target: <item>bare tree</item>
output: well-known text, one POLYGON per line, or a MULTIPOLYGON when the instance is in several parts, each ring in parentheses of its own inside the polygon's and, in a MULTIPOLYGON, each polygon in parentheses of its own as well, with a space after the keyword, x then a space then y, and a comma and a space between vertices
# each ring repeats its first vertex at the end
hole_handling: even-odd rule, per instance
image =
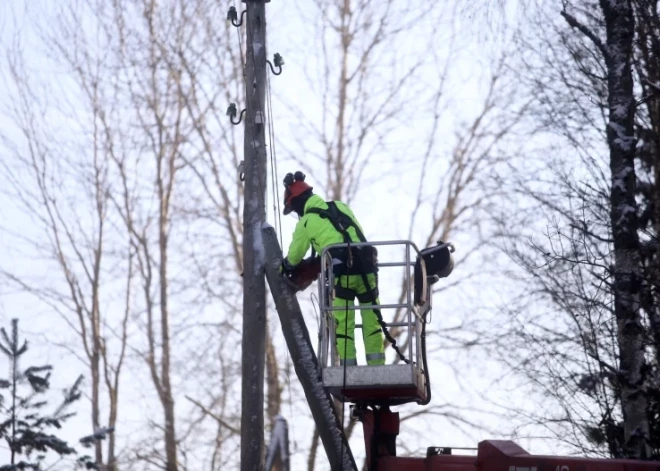
MULTIPOLYGON (((588 452, 640 458, 651 457, 650 370, 645 350, 656 352, 657 344, 650 342, 646 324, 653 324, 656 309, 650 287, 657 284, 652 261, 656 234, 645 232, 639 221, 638 194, 652 195, 652 185, 639 185, 634 121, 640 117, 634 86, 633 64, 642 71, 646 65, 635 56, 644 57, 644 49, 653 41, 646 35, 638 52, 634 22, 635 11, 648 27, 654 17, 632 2, 563 2, 564 25, 545 16, 538 24, 548 25, 540 47, 522 42, 536 60, 527 61, 542 125, 565 141, 548 149, 552 154, 567 150, 574 156, 572 162, 557 156, 545 167, 536 167, 534 184, 516 180, 517 191, 533 202, 526 209, 538 213, 518 212, 515 229, 506 228, 505 233, 521 235, 520 227, 533 227, 541 209, 554 217, 544 242, 516 246, 512 256, 531 277, 533 289, 525 300, 544 299, 564 316, 565 322, 552 321, 523 304, 511 311, 519 322, 516 330, 521 356, 513 356, 514 367, 557 402, 558 408, 551 421, 545 420, 547 430, 554 434, 563 431, 562 438, 572 446, 588 452), (561 57, 573 68, 555 67, 561 57), (608 160, 601 156, 609 151, 608 160)), ((538 423, 539 415, 533 413, 527 418, 538 423)), ((651 215, 652 202, 644 213, 651 215)))
MULTIPOLYGON (((61 5, 55 18, 35 16, 56 29, 43 28, 39 31, 50 55, 68 76, 60 84, 64 89, 72 83, 84 92, 79 104, 91 110, 98 166, 96 173, 98 209, 103 246, 99 245, 99 263, 111 254, 122 262, 107 262, 117 276, 99 281, 99 288, 125 278, 126 301, 118 328, 91 313, 90 326, 106 323, 111 335, 121 341, 123 362, 131 321, 145 336, 134 335, 129 349, 144 361, 164 418, 151 421, 144 440, 136 440, 135 449, 122 451, 127 465, 136 458, 163 469, 196 467, 197 460, 209 460, 213 469, 221 469, 233 460, 236 423, 233 381, 236 363, 231 353, 240 334, 230 321, 236 312, 235 296, 242 264, 240 250, 240 209, 242 200, 234 133, 223 111, 233 88, 240 90, 240 50, 234 49, 234 60, 227 63, 222 51, 229 51, 230 29, 225 26, 222 6, 213 1, 155 3, 146 1, 89 2, 61 5), (201 312, 218 303, 223 312, 219 322, 205 323, 184 311, 201 312), (176 385, 195 393, 175 409, 176 385), (213 382, 200 389, 196 376, 204 368, 213 382), (207 348, 190 341, 191 331, 208 337, 207 348), (201 183, 217 190, 218 199, 210 199, 209 191, 198 191, 201 183), (221 229, 222 244, 213 240, 217 228, 221 229), (204 439, 210 426, 216 435, 212 440, 204 439), (210 247, 221 249, 210 257, 210 247), (187 408, 196 412, 191 416, 182 411, 187 408)), ((119 369, 108 362, 100 365, 100 379, 117 390, 119 369)), ((27 79, 21 82, 24 104, 36 106, 27 79)), ((117 417, 116 391, 110 402, 110 417, 117 417)), ((90 356, 95 344, 103 356, 107 350, 104 342, 90 343, 90 356)), ((60 198, 44 198, 61 206, 60 198)), ((49 171, 50 161, 44 157, 42 164, 49 171)), ((24 115, 24 122, 34 122, 33 116, 24 115)), ((71 202, 72 211, 80 208, 77 201, 71 202)), ((110 457, 116 456, 112 437, 110 457)), ((78 160, 70 164, 78 172, 78 160)), ((27 187, 17 180, 17 188, 27 187)))
MULTIPOLYGON (((85 137, 79 142, 73 143, 58 135, 55 127, 37 124, 39 114, 44 112, 37 105, 47 91, 41 88, 28 69, 21 44, 18 40, 7 53, 8 75, 4 77, 13 92, 12 98, 5 110, 18 133, 4 132, 2 138, 4 147, 10 157, 2 161, 2 176, 9 185, 5 187, 6 195, 18 204, 24 214, 36 221, 35 231, 25 238, 8 227, 2 229, 13 231, 19 242, 24 243, 46 263, 53 263, 55 279, 46 285, 9 266, 1 267, 2 276, 52 307, 79 338, 81 349, 68 348, 75 356, 80 352, 90 371, 91 383, 91 421, 95 431, 106 425, 115 428, 119 412, 119 384, 127 349, 129 314, 132 308, 131 282, 133 275, 134 251, 126 244, 117 243, 111 215, 109 193, 110 186, 108 142, 102 126, 100 71, 88 62, 75 69, 80 84, 85 105, 81 114, 87 122, 79 122, 85 137), (115 317, 106 307, 111 288, 106 288, 109 279, 124 280, 124 286, 111 287, 123 300, 115 317), (108 410, 103 412, 103 404, 107 404, 108 410)), ((110 433, 105 455, 101 441, 95 441, 95 462, 103 469, 116 470, 117 458, 115 435, 110 433)), ((79 42, 74 42, 66 60, 84 49, 79 42)), ((63 107, 55 109, 62 119, 71 119, 63 107)))
MULTIPOLYGON (((426 55, 413 56, 411 63, 400 60, 396 54, 388 54, 388 47, 406 39, 408 33, 430 13, 432 6, 415 8, 389 0, 380 4, 347 0, 329 2, 315 1, 310 9, 299 6, 302 17, 313 29, 320 52, 314 72, 306 71, 307 79, 321 106, 320 116, 310 117, 308 109, 293 103, 292 108, 301 119, 296 123, 300 132, 293 141, 301 144, 298 149, 287 143, 280 144, 290 157, 317 182, 325 182, 323 188, 329 199, 341 199, 351 204, 361 184, 370 159, 383 149, 386 135, 396 128, 403 103, 422 86, 414 81, 422 67, 429 60, 426 55)), ((429 45, 434 41, 437 25, 429 30, 429 45)), ((372 175, 379 173, 369 169, 372 175)))
MULTIPOLYGON (((328 199, 338 199, 351 204, 358 211, 360 197, 373 190, 382 191, 382 181, 399 163, 419 175, 413 196, 412 214, 403 232, 423 247, 464 234, 471 234, 470 247, 464 247, 459 262, 460 266, 484 249, 489 229, 479 220, 497 199, 498 192, 485 176, 507 160, 506 146, 513 144, 528 109, 527 103, 516 97, 510 58, 505 56, 489 62, 479 108, 447 133, 447 123, 459 114, 451 114, 451 93, 455 77, 452 67, 464 46, 458 38, 441 32, 453 30, 453 6, 447 17, 436 16, 433 11, 391 2, 376 4, 365 2, 314 2, 313 8, 300 8, 301 14, 315 29, 318 61, 306 70, 308 80, 318 99, 321 112, 315 116, 308 108, 293 105, 298 131, 297 146, 289 142, 279 145, 293 161, 311 177, 328 199), (413 109, 422 124, 400 153, 390 147, 389 137, 405 124, 413 109), (428 38, 428 48, 419 45, 407 60, 401 60, 408 34, 415 29, 417 38, 428 38), (431 44, 449 44, 446 58, 431 44)), ((446 339, 445 343, 433 342, 432 350, 477 347, 481 342, 476 335, 486 331, 477 318, 433 332, 434 337, 446 339)), ((306 469, 315 469, 319 438, 316 432, 312 437, 306 469)), ((450 417, 445 407, 435 403, 424 412, 450 417)), ((391 329, 396 341, 405 347, 410 339, 399 329, 391 329)), ((400 279, 394 296, 404 299, 407 279, 400 279)), ((471 276, 465 271, 458 279, 443 288, 454 286, 471 276)), ((345 432, 351 435, 356 423, 349 422, 345 432)), ((490 336, 483 335, 483 345, 492 344, 490 336)), ((406 312, 398 310, 393 321, 399 320, 406 312)), ((464 417, 463 425, 474 426, 474 422, 464 417)), ((461 421, 455 414, 450 420, 461 421)), ((365 225, 367 238, 371 230, 365 225)), ((420 415, 413 411, 409 417, 420 415)))
POLYGON ((136 254, 144 300, 147 348, 143 355, 163 410, 162 429, 164 444, 163 468, 172 471, 179 469, 175 403, 172 379, 171 313, 170 240, 174 224, 172 207, 178 173, 185 165, 183 157, 191 128, 186 102, 180 62, 173 60, 191 39, 194 24, 186 19, 190 8, 182 4, 172 4, 161 7, 152 2, 116 2, 112 11, 116 19, 109 26, 119 37, 119 63, 122 74, 120 78, 126 84, 134 118, 140 133, 137 144, 150 160, 146 166, 129 160, 132 154, 112 156, 121 179, 122 192, 116 199, 116 205, 121 214, 136 254), (138 189, 145 192, 149 199, 156 204, 154 209, 142 204, 133 194, 138 189), (152 185, 139 185, 140 174, 150 174, 152 185), (130 15, 138 12, 142 13, 135 20, 130 15), (123 28, 124 25, 134 25, 140 28, 123 28))

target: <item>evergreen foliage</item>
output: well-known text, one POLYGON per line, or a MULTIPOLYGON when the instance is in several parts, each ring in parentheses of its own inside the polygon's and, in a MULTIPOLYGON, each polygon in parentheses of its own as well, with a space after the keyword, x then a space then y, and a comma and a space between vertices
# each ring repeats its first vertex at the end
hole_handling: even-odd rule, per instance
MULTIPOLYGON (((7 442, 9 453, 9 463, 0 463, 0 471, 40 470, 49 452, 53 452, 61 456, 76 456, 78 452, 64 440, 53 434, 62 428, 62 424, 75 414, 68 409, 81 397, 80 389, 83 377, 79 376, 72 386, 64 391, 64 396, 60 404, 54 409, 49 409, 47 397, 51 383, 52 365, 30 366, 21 371, 21 359, 28 350, 28 341, 19 339, 18 319, 13 319, 10 333, 3 328, 0 329, 0 350, 7 358, 9 365, 9 378, 0 380, 0 440, 7 442)), ((105 437, 109 430, 104 429, 81 440, 83 446, 105 437)), ((77 459, 78 465, 84 469, 98 469, 89 456, 83 456, 77 459)))

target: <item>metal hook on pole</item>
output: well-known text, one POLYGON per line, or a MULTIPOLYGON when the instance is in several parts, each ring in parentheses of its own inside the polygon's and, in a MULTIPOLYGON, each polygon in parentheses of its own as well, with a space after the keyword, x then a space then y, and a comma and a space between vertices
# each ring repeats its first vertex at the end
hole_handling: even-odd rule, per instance
POLYGON ((230 116, 230 120, 232 124, 237 125, 241 123, 244 115, 246 113, 246 109, 242 110, 237 121, 235 121, 235 119, 237 115, 237 108, 235 103, 231 103, 227 109, 226 116, 230 116))
POLYGON ((247 11, 247 10, 242 11, 240 18, 240 21, 238 21, 238 16, 236 8, 233 6, 231 6, 227 14, 227 21, 232 23, 235 27, 239 27, 243 24, 244 16, 246 15, 247 11))
POLYGON ((274 66, 269 60, 265 61, 269 64, 271 70, 274 75, 280 75, 282 72, 282 67, 284 64, 283 58, 282 57, 279 53, 275 53, 273 58, 274 64, 274 66), (276 73, 275 68, 279 68, 278 69, 276 73))

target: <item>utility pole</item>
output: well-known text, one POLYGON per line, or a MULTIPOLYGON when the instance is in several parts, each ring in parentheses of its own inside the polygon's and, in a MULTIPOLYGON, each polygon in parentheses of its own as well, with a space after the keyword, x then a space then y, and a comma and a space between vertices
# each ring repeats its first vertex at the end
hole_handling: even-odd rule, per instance
POLYGON ((267 183, 267 155, 265 143, 266 35, 265 0, 243 0, 246 4, 246 109, 244 129, 244 171, 245 177, 243 222, 244 226, 243 249, 243 327, 242 350, 242 402, 241 425, 241 471, 261 471, 264 466, 264 377, 266 321, 266 297, 264 267, 264 255, 261 235, 262 225, 266 220, 265 203, 267 183))

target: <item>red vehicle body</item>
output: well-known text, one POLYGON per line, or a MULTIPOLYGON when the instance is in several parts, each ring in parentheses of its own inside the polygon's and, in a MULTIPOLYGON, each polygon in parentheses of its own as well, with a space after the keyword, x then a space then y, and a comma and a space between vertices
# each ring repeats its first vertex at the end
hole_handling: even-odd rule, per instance
POLYGON ((375 471, 660 471, 660 462, 618 459, 605 459, 532 455, 512 441, 494 440, 483 441, 478 444, 477 455, 453 455, 451 449, 429 448, 426 457, 396 457, 396 437, 399 432, 399 414, 386 408, 380 409, 357 409, 354 414, 363 423, 368 469, 375 471))

